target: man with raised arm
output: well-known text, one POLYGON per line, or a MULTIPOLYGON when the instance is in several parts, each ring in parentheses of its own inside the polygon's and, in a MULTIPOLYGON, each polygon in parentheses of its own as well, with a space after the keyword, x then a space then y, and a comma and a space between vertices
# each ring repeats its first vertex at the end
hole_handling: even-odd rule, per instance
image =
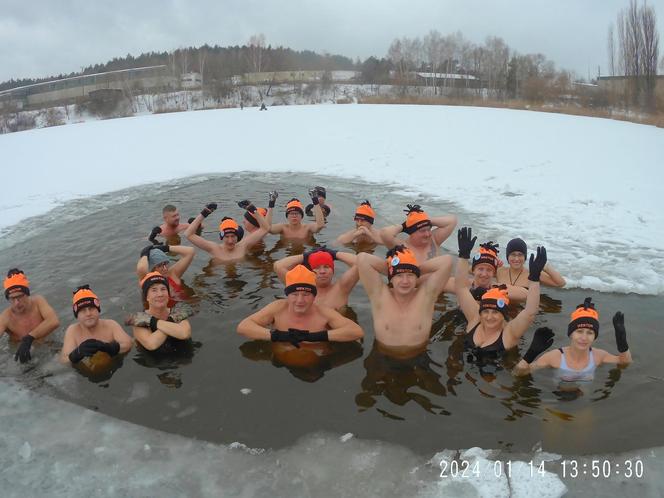
POLYGON ((342 308, 348 304, 348 297, 359 279, 359 274, 356 264, 356 255, 340 252, 323 247, 319 247, 300 255, 288 256, 274 263, 274 269, 280 280, 284 283, 287 272, 297 265, 302 264, 315 273, 317 292, 314 303, 325 306, 338 310, 342 308), (334 281, 335 267, 335 260, 345 263, 349 268, 342 276, 334 281))
POLYGON ((408 205, 405 211, 407 215, 406 219, 402 224, 385 227, 380 231, 384 245, 390 249, 401 243, 412 251, 418 261, 424 262, 439 255, 441 245, 451 234, 457 224, 457 217, 453 215, 431 217, 421 209, 420 205, 408 205), (405 232, 408 236, 406 240, 401 240, 396 237, 400 232, 405 232))
POLYGON ((139 281, 143 279, 150 272, 158 272, 168 278, 172 299, 171 306, 174 302, 183 300, 184 296, 182 286, 182 276, 188 268, 193 260, 195 252, 194 248, 180 245, 170 245, 163 244, 157 245, 147 246, 142 250, 137 264, 136 271, 139 281), (169 256, 165 253, 169 252, 181 256, 178 261, 171 265, 169 256))
POLYGON ((375 220, 376 214, 369 201, 365 200, 357 208, 354 215, 355 228, 344 233, 338 236, 334 243, 342 245, 352 243, 359 244, 367 243, 375 245, 378 244, 384 244, 380 232, 373 226, 375 220))
POLYGON ((245 236, 243 228, 239 226, 237 222, 229 217, 222 218, 219 228, 220 243, 208 241, 195 233, 198 226, 204 219, 217 209, 217 203, 208 203, 183 234, 195 246, 206 251, 215 259, 224 262, 238 261, 245 257, 248 250, 264 238, 268 232, 269 227, 265 218, 249 200, 243 200, 237 203, 241 208, 250 212, 260 225, 259 229, 245 236))
POLYGON ((357 340, 364 336, 360 326, 331 308, 319 305, 314 302, 317 291, 315 274, 303 265, 297 265, 285 275, 286 286, 285 293, 288 299, 281 299, 269 304, 262 309, 241 321, 237 328, 238 333, 251 339, 270 340, 287 349, 307 347, 307 343, 316 343, 332 341, 344 342, 357 340))
POLYGON ((60 323, 56 313, 43 296, 38 295, 30 296, 29 282, 23 271, 14 268, 9 270, 3 284, 6 299, 10 302, 10 307, 4 310, 0 315, 0 334, 7 332, 11 340, 19 343, 14 359, 23 363, 31 360, 31 347, 34 340, 45 337, 54 331, 60 323))
POLYGON ((79 287, 73 292, 72 303, 72 309, 77 322, 69 326, 66 331, 60 357, 63 363, 77 364, 86 357, 92 357, 99 352, 105 353, 111 358, 129 351, 132 345, 131 338, 116 321, 108 319, 100 319, 101 305, 97 296, 90 288, 88 284, 79 287))
POLYGON ((156 244, 158 243, 155 237, 160 236, 166 238, 176 235, 184 231, 190 225, 187 223, 180 223, 180 214, 176 206, 168 204, 162 209, 162 215, 164 222, 160 225, 153 228, 148 238, 152 242, 156 244))
POLYGON ((284 238, 297 239, 306 239, 318 232, 325 226, 324 216, 319 203, 318 193, 316 188, 309 190, 313 206, 313 212, 315 216, 315 223, 301 223, 304 216, 304 208, 301 202, 295 198, 291 199, 286 205, 286 211, 287 223, 273 224, 269 229, 270 233, 275 234, 282 234, 284 238))
MULTIPOLYGON (((268 193, 269 199, 268 209, 260 207, 256 208, 265 219, 268 227, 272 226, 273 210, 278 194, 275 190, 268 193)), ((243 227, 246 233, 252 233, 260 229, 260 225, 252 211, 247 210, 244 214, 243 227)))
POLYGON ((435 302, 450 275, 452 264, 451 256, 438 256, 420 264, 411 250, 402 245, 398 245, 388 251, 386 260, 361 252, 357 257, 360 279, 370 299, 376 339, 381 345, 390 348, 405 348, 420 349, 429 341, 435 302), (386 272, 389 283, 384 283, 383 276, 386 272), (419 277, 427 273, 425 280, 419 277))

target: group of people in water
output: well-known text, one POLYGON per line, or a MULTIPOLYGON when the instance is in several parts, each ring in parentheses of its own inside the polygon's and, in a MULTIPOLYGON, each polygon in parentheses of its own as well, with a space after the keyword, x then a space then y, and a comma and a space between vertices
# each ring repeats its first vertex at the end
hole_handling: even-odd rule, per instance
MULTIPOLYGON (((511 239, 506 248, 507 266, 500 261, 498 245, 490 241, 478 245, 470 227, 463 227, 457 230, 458 259, 442 253, 441 247, 457 227, 456 215, 430 216, 418 205, 408 205, 404 222, 379 229, 375 226, 376 214, 369 201, 363 201, 354 212, 354 227, 337 237, 333 246, 355 246, 357 254, 322 246, 286 257, 274 263, 274 271, 284 284, 285 299, 277 299, 239 322, 236 332, 250 339, 271 341, 276 352, 324 352, 326 343, 358 341, 365 335, 361 327, 342 313, 356 284, 360 281, 370 301, 375 340, 383 352, 396 358, 406 358, 424 350, 430 339, 435 305, 441 293, 455 294, 459 309, 466 319, 465 347, 478 355, 499 355, 515 348, 532 325, 539 310, 541 285, 563 287, 566 281, 548 261, 545 247, 538 247, 526 266, 527 244, 520 238, 511 239), (387 248, 385 259, 361 249, 381 245, 387 248), (510 320, 509 304, 523 304, 523 308, 510 320), (346 271, 337 278, 339 264, 346 265, 346 271)), ((133 332, 131 337, 116 320, 100 319, 101 307, 99 296, 86 284, 73 291, 72 306, 75 322, 66 329, 60 357, 64 363, 78 364, 96 357, 111 358, 127 353, 134 345, 157 354, 192 338, 190 319, 194 311, 182 299, 182 277, 194 258, 197 247, 216 261, 226 263, 242 261, 268 234, 277 234, 286 239, 306 241, 324 228, 332 210, 324 187, 310 189, 311 203, 306 207, 295 197, 285 204, 285 223, 272 223, 278 192, 269 192, 267 208, 259 208, 246 199, 237 203, 244 212, 241 222, 224 216, 219 223, 219 242, 202 237, 202 224, 219 208, 215 202, 205 205, 199 215, 182 224, 176 206, 163 207, 163 224, 154 228, 148 238, 150 242, 141 252, 135 269, 145 308, 124 319, 133 332), (175 236, 184 236, 193 246, 167 244, 175 236), (310 213, 314 222, 304 222, 305 213, 310 213)), ((554 331, 543 326, 534 331, 530 346, 514 369, 515 375, 525 375, 543 367, 557 369, 564 380, 585 380, 591 378, 595 368, 604 363, 629 365, 631 359, 622 312, 616 312, 613 319, 618 355, 592 347, 599 334, 599 314, 589 297, 572 312, 567 332, 569 345, 548 352, 554 341, 554 331)), ((0 333, 7 332, 11 340, 18 343, 14 359, 22 363, 30 361, 33 341, 44 338, 60 326, 59 318, 43 296, 31 295, 31 285, 23 271, 13 267, 2 282, 9 305, 0 315, 0 333)))

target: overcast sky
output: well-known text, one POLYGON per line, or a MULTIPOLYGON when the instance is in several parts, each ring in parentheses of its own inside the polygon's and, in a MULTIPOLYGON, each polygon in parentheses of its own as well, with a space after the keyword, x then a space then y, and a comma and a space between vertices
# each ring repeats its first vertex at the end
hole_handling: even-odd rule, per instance
MULTIPOLYGON (((252 34, 264 33, 268 44, 339 54, 351 57, 385 56, 391 41, 397 37, 422 37, 432 28, 444 34, 460 31, 466 39, 480 44, 488 35, 501 36, 511 48, 521 53, 542 53, 556 63, 556 67, 572 70, 582 77, 596 76, 598 64, 607 75, 607 30, 621 9, 628 5, 628 0, 251 0, 0 0, 0 82, 11 78, 40 77, 77 71, 83 67, 128 54, 137 55, 142 52, 172 50, 182 46, 219 45, 242 45, 252 34)), ((648 4, 655 7, 661 41, 660 54, 664 51, 664 0, 650 0, 648 4)))

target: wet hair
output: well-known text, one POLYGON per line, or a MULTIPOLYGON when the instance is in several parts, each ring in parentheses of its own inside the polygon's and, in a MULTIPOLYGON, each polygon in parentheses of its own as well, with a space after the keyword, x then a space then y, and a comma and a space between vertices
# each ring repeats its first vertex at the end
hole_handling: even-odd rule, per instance
POLYGON ((25 273, 21 270, 17 268, 11 268, 13 269, 9 269, 7 273, 7 277, 10 277, 17 274, 23 274, 25 273))
POLYGON ((163 207, 162 212, 164 214, 167 212, 173 212, 177 210, 176 206, 169 204, 168 204, 163 207))

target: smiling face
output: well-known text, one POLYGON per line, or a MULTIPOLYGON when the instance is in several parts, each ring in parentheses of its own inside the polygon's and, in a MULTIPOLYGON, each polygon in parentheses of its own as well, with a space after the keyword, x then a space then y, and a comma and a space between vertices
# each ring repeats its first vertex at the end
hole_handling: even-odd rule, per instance
POLYGON ((475 287, 491 288, 492 280, 495 275, 495 270, 492 265, 486 264, 477 264, 473 270, 474 282, 475 287))
POLYGON ((584 350, 589 350, 595 340, 595 335, 594 331, 590 328, 578 328, 570 334, 571 347, 575 349, 584 350))
POLYGON ((500 311, 493 309, 485 309, 480 312, 480 321, 483 326, 485 330, 499 330, 503 328, 505 319, 503 315, 500 311))
POLYGON ((394 289, 395 293, 401 296, 406 296, 413 292, 416 288, 418 278, 416 274, 411 272, 403 272, 397 274, 393 276, 391 280, 392 288, 394 289))
POLYGON ((525 255, 518 251, 514 251, 509 254, 508 258, 508 262, 511 269, 516 270, 522 270, 525 260, 525 255))
POLYGON ((151 308, 163 308, 167 306, 169 299, 169 294, 168 289, 165 284, 157 283, 150 286, 147 292, 146 299, 151 308))
POLYGON ((409 235, 409 240, 414 246, 419 247, 428 247, 430 243, 432 235, 431 227, 425 226, 417 230, 413 233, 409 235))
POLYGON ((295 291, 288 294, 287 298, 290 310, 297 314, 305 314, 311 307, 314 301, 315 297, 313 293, 308 291, 295 291))

